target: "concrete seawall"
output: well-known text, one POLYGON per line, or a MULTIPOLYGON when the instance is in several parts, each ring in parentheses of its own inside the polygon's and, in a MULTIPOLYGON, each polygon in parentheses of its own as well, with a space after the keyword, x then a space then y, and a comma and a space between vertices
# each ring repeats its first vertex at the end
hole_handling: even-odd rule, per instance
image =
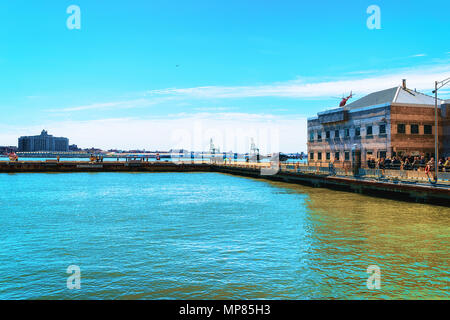
POLYGON ((335 177, 326 175, 285 172, 279 172, 274 175, 261 175, 259 169, 224 167, 226 166, 213 166, 213 171, 236 175, 282 182, 328 188, 343 191, 352 192, 396 200, 400 200, 450 206, 450 188, 446 187, 437 187, 430 185, 403 183, 382 182, 364 179, 341 177, 335 177))
POLYGON ((160 162, 156 163, 148 162, 110 162, 94 163, 78 161, 46 162, 31 161, 27 162, 0 162, 0 173, 33 172, 199 172, 210 171, 210 164, 177 164, 170 162, 160 162))
POLYGON ((346 177, 338 177, 318 174, 298 173, 282 171, 272 175, 261 175, 260 169, 256 167, 243 167, 208 164, 192 163, 177 164, 170 162, 105 162, 101 163, 75 162, 66 161, 62 162, 6 162, 0 162, 0 173, 51 172, 67 173, 72 172, 216 172, 254 178, 320 187, 381 197, 397 200, 402 200, 450 206, 450 188, 443 186, 433 186, 429 184, 398 183, 346 177))

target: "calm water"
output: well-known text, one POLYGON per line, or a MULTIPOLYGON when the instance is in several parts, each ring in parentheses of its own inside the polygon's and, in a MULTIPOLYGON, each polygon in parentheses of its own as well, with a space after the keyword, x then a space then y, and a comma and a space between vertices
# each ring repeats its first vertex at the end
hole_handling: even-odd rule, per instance
POLYGON ((450 208, 384 200, 360 195, 242 178, 214 173, 75 173, 71 174, 0 174, 0 298, 114 299, 154 299, 158 298, 211 299, 244 298, 317 299, 321 298, 360 299, 422 298, 449 299, 449 258, 450 208), (67 266, 76 264, 81 268, 81 290, 70 290, 66 288, 67 266), (381 270, 381 290, 369 290, 366 286, 368 265, 378 265, 381 270))

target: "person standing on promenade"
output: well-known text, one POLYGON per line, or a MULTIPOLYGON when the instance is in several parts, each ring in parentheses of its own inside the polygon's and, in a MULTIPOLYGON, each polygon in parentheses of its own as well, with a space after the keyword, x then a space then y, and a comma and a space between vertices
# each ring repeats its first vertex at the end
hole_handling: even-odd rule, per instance
POLYGON ((444 164, 444 168, 445 172, 450 172, 450 157, 447 157, 447 158, 444 164))
POLYGON ((432 157, 427 163, 425 168, 425 172, 428 174, 430 171, 434 171, 434 158, 432 157))
POLYGON ((420 170, 420 169, 426 167, 426 161, 424 156, 423 155, 420 157, 419 164, 419 172, 420 170))
POLYGON ((440 158, 442 159, 439 159, 438 164, 438 171, 444 171, 444 158, 440 158))

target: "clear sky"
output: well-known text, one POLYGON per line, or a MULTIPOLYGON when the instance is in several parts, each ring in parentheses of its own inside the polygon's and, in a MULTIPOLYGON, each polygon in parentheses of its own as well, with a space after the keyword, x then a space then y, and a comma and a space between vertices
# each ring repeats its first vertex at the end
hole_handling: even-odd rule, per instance
MULTIPOLYGON (((69 137, 70 141, 81 147, 167 149, 174 148, 207 149, 211 136, 223 151, 247 151, 250 138, 254 138, 258 145, 266 152, 282 151, 287 152, 306 151, 306 119, 320 111, 337 106, 341 97, 353 90, 356 99, 370 92, 399 85, 402 78, 407 78, 409 87, 430 94, 434 81, 450 77, 450 1, 322 1, 212 0, 184 1, 50 0, 30 1, 12 0, 0 2, 0 145, 16 145, 18 135, 38 134, 44 127, 50 134, 69 137), (66 22, 71 15, 65 12, 71 4, 80 7, 80 29, 68 29, 66 22), (369 5, 379 6, 381 29, 368 29, 369 5)), ((449 89, 441 91, 443 97, 450 98, 449 89)))

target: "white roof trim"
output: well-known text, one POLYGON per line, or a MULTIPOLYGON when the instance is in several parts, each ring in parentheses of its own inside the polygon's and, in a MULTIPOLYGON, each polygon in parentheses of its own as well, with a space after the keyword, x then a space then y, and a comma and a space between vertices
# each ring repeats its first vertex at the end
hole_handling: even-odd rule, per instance
POLYGON ((399 94, 400 90, 401 87, 399 87, 401 86, 397 87, 397 90, 393 100, 393 102, 396 102, 397 99, 399 94))

